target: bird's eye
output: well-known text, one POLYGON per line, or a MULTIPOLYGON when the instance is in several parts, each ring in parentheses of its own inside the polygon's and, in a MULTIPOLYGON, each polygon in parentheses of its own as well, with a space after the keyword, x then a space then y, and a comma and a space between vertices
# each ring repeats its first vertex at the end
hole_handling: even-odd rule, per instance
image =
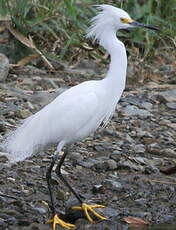
POLYGON ((129 24, 133 22, 135 20, 133 20, 129 18, 120 18, 120 19, 122 23, 129 24))
POLYGON ((124 23, 128 23, 129 21, 129 19, 125 18, 120 18, 121 22, 124 23))

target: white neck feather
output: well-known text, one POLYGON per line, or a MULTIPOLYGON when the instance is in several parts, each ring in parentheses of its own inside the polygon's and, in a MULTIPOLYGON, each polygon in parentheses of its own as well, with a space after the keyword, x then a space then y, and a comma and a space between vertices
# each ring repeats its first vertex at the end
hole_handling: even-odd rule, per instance
POLYGON ((127 61, 126 50, 124 44, 116 37, 117 27, 115 28, 111 17, 109 17, 109 13, 106 9, 113 8, 110 6, 102 5, 104 6, 100 6, 100 9, 105 9, 105 10, 102 11, 92 19, 92 23, 89 29, 88 30, 87 37, 92 38, 93 38, 98 41, 100 45, 104 47, 107 50, 111 57, 111 60, 108 72, 106 77, 104 80, 109 82, 110 86, 111 84, 111 89, 113 89, 119 92, 119 94, 122 93, 125 87, 126 77, 127 61))
POLYGON ((115 87, 117 89, 119 86, 119 89, 122 93, 125 87, 126 78, 127 62, 126 50, 124 44, 116 37, 116 33, 113 31, 109 31, 105 30, 105 31, 100 38, 100 45, 101 45, 107 50, 110 55, 111 60, 110 63, 109 69, 107 75, 105 79, 109 81, 111 85, 115 87))

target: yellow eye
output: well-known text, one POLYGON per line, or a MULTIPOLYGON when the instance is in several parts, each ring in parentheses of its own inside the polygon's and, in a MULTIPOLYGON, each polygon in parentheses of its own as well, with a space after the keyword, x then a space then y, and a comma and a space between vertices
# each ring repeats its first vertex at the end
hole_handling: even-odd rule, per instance
POLYGON ((133 20, 132 19, 124 18, 120 18, 121 22, 124 23, 128 24, 129 23, 133 22, 133 20))

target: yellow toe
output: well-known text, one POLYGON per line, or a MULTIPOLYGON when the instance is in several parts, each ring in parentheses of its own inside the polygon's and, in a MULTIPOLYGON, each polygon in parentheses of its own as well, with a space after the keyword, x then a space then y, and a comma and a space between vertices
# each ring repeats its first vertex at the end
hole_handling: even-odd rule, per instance
POLYGON ((46 222, 46 224, 54 223, 53 224, 53 230, 56 230, 56 225, 58 224, 63 227, 70 230, 72 229, 76 229, 76 226, 72 224, 66 222, 61 219, 56 215, 58 214, 54 215, 54 217, 46 222))
POLYGON ((84 211, 86 218, 91 222, 93 222, 93 220, 91 216, 90 217, 89 212, 91 213, 99 219, 101 220, 105 220, 108 219, 99 214, 93 209, 96 208, 103 208, 106 206, 100 205, 89 205, 85 203, 83 203, 82 206, 80 206, 72 207, 73 210, 80 210, 84 211))

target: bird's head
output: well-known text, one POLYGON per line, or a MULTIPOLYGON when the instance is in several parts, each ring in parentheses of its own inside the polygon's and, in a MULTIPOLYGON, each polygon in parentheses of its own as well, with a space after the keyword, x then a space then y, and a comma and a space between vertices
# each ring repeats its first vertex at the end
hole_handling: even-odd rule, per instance
POLYGON ((124 29, 138 27, 142 27, 155 30, 157 30, 159 29, 153 26, 137 22, 130 17, 128 13, 121 9, 110 5, 107 5, 103 4, 96 7, 101 11, 91 20, 92 23, 89 29, 88 30, 87 37, 90 37, 95 39, 96 40, 100 40, 101 35, 105 32, 106 32, 108 37, 108 31, 115 31, 115 32, 120 29, 124 29))

